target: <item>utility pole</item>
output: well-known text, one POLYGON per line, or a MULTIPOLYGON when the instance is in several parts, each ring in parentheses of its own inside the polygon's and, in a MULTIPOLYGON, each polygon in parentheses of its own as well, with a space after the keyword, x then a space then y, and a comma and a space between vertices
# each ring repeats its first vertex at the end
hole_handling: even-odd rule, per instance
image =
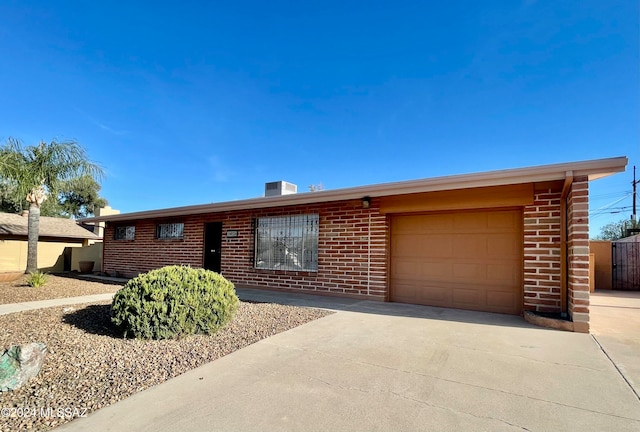
POLYGON ((635 228, 635 222, 637 221, 636 217, 637 213, 636 210, 636 186, 638 182, 636 179, 636 168, 634 164, 634 176, 632 186, 633 184, 633 212, 632 214, 633 228, 635 228))

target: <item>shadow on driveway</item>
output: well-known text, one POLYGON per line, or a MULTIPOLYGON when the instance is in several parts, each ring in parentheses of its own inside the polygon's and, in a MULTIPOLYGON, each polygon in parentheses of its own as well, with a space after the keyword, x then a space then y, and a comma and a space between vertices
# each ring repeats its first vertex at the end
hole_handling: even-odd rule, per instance
POLYGON ((522 316, 435 307, 400 303, 384 302, 337 297, 308 294, 294 293, 247 288, 236 288, 237 296, 244 301, 263 302, 344 311, 403 317, 432 319, 436 320, 453 321, 482 325, 495 326, 504 326, 524 328, 541 328, 525 322, 522 316))

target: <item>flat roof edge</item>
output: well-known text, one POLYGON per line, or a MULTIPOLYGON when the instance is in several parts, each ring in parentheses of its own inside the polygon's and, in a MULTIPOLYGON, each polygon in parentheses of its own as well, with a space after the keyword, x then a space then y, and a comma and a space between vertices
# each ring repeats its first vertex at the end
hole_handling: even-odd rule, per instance
POLYGON ((575 177, 586 176, 593 180, 624 171, 628 161, 626 156, 612 158, 546 165, 467 174, 455 175, 354 187, 271 197, 261 197, 242 200, 161 209, 111 215, 82 219, 81 222, 123 221, 154 218, 168 218, 181 216, 252 209, 310 204, 362 198, 364 196, 377 197, 426 192, 472 188, 545 181, 562 180, 568 175, 575 177))

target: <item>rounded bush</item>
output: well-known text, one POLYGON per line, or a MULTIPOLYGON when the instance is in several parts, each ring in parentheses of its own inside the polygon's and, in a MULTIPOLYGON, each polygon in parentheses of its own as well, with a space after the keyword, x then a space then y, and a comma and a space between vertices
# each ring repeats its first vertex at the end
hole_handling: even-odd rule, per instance
POLYGON ((232 283, 219 274, 212 271, 184 266, 168 266, 142 274, 131 280, 114 295, 111 311, 111 320, 125 336, 143 339, 168 339, 190 334, 213 334, 230 321, 237 309, 239 301, 232 283))

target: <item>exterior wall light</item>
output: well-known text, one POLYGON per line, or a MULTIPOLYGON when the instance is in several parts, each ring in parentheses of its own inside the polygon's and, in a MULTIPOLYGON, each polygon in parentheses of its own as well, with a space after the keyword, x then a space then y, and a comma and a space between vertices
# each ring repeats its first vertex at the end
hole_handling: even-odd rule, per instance
POLYGON ((366 196, 362 198, 362 208, 367 209, 371 208, 370 207, 371 199, 369 196, 366 196))

